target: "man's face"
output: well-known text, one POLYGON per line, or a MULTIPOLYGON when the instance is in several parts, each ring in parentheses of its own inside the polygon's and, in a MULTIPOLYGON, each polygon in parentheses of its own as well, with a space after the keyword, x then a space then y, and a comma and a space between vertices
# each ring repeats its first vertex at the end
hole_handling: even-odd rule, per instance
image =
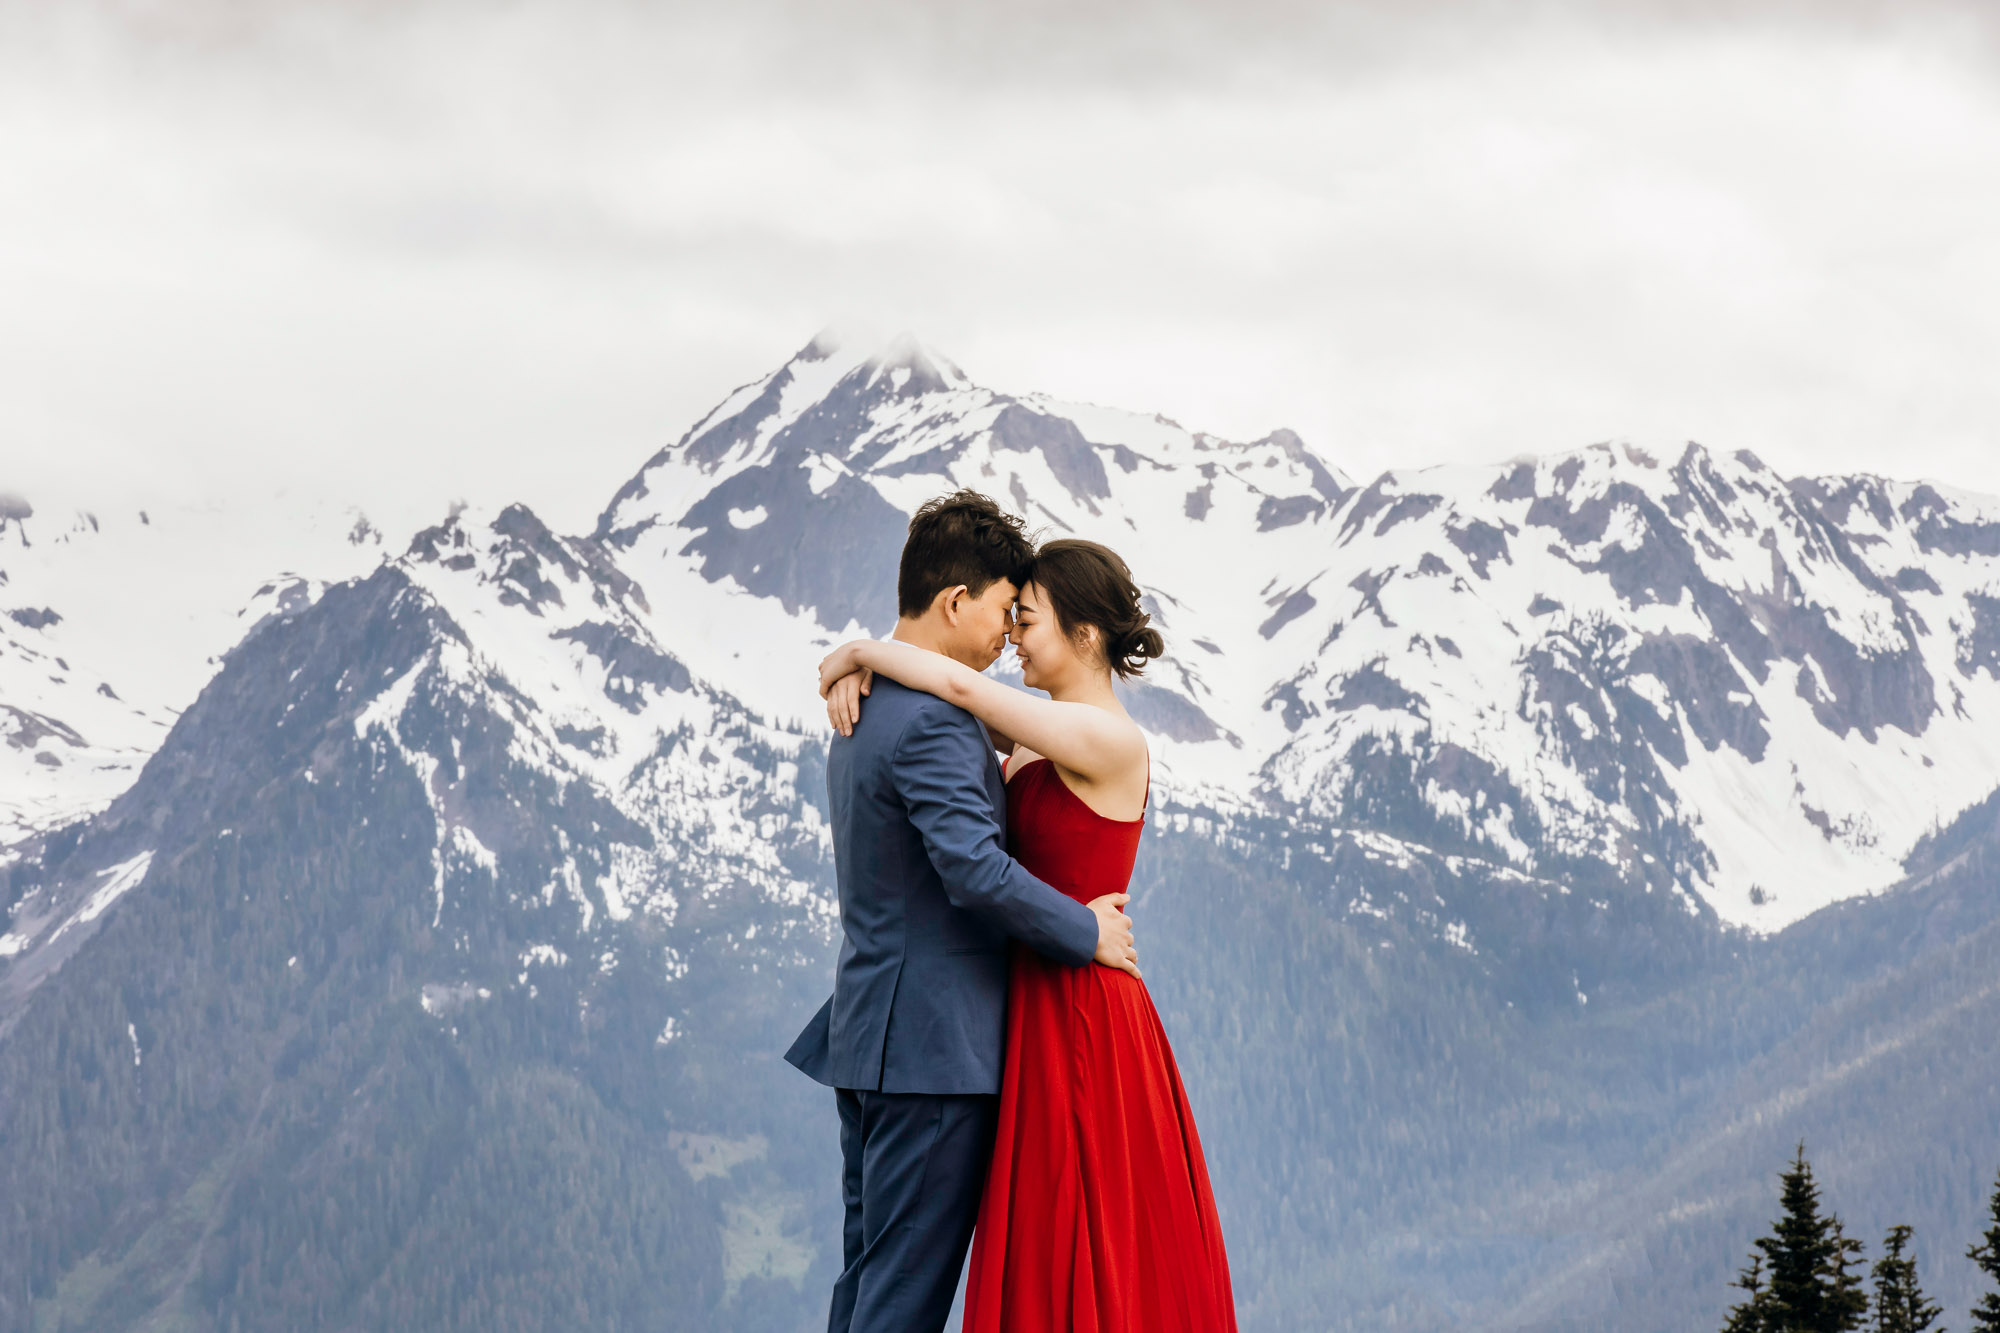
POLYGON ((952 635, 948 655, 975 670, 983 671, 999 657, 1013 628, 1012 609, 1019 591, 1011 580, 1001 579, 988 586, 977 599, 961 592, 956 602, 957 623, 952 635))

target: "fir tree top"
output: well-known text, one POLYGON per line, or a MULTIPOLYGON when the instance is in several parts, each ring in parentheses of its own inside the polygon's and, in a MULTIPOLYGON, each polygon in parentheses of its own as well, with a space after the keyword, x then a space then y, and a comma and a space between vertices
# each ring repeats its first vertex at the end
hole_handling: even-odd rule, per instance
MULTIPOLYGON (((1996 1179, 1995 1189, 1989 1203, 1989 1228, 1983 1233, 1982 1242, 1971 1247, 1967 1253, 1996 1287, 2000 1288, 2000 1179, 1996 1179)), ((1976 1333, 2000 1333, 2000 1289, 1984 1292, 1971 1311, 1972 1326, 1976 1333)))
POLYGON ((1920 1288, 1915 1260, 1904 1255, 1913 1229, 1905 1224, 1891 1227, 1885 1242, 1885 1255, 1874 1265, 1875 1293, 1875 1316, 1874 1333, 1945 1333, 1944 1329, 1934 1327, 1942 1308, 1927 1300, 1920 1288))
POLYGON ((1750 1294, 1746 1300, 1732 1310, 1724 1333, 1851 1333, 1860 1329, 1869 1305, 1856 1265, 1860 1262, 1861 1244, 1845 1235, 1838 1217, 1822 1212, 1819 1190, 1801 1143, 1789 1168, 1780 1174, 1782 1213, 1771 1234, 1757 1239, 1751 1266, 1743 1271, 1734 1285, 1750 1294))

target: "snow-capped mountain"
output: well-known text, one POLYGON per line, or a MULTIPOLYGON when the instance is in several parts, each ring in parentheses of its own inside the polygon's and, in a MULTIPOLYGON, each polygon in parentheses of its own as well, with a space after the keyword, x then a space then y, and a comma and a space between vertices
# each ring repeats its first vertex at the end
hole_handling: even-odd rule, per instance
MULTIPOLYGON (((518 507, 484 524, 465 515, 424 536, 402 566, 552 718, 602 751, 549 739, 609 791, 672 718, 640 705, 653 671, 683 674, 788 735, 816 736, 813 664, 840 637, 889 629, 895 564, 908 514, 926 498, 963 485, 994 493, 1046 534, 1089 535, 1126 555, 1171 650, 1126 697, 1152 735, 1162 805, 1312 817, 1579 883, 1623 883, 1768 930, 1836 900, 1889 886, 1916 839, 1990 792, 2000 768, 2000 502, 1879 478, 1783 479, 1749 455, 1611 445, 1500 466, 1394 470, 1361 487, 1286 430, 1246 444, 1220 440, 1159 417, 985 388, 914 340, 857 348, 822 334, 773 374, 737 390, 618 489, 591 533, 558 539, 518 507), (549 560, 623 587, 598 618, 571 622, 511 580, 549 560), (509 588, 505 609, 463 599, 509 588)), ((131 605, 174 606, 159 588, 94 619, 118 632, 84 634, 93 607, 133 567, 163 567, 106 536, 114 520, 0 518, 7 559, 8 828, 40 827, 108 801, 245 622, 233 603, 204 591, 205 619, 139 653, 131 605)), ((265 563, 332 577, 373 560, 377 535, 351 517, 339 548, 265 563)), ((265 601, 309 599, 320 585, 296 578, 265 584, 265 601)), ((140 535, 165 527, 157 515, 124 523, 140 535)))
POLYGON ((1999 799, 1987 753, 2000 655, 2000 506, 1931 488, 1859 479, 1784 481, 1747 456, 1602 448, 1527 463, 1395 472, 1359 487, 1287 433, 1231 444, 1152 417, 987 390, 911 342, 871 351, 820 339, 645 464, 588 533, 555 533, 526 506, 453 513, 377 564, 373 538, 333 549, 360 577, 223 585, 192 565, 340 572, 288 547, 90 546, 114 524, 8 513, 4 705, 77 743, 35 732, 1 795, 33 814, 0 861, 0 1124, 0 1174, 26 1204, 0 1213, 0 1325, 530 1329, 639 1326, 668 1308, 691 1329, 819 1327, 840 1255, 828 1099, 778 1056, 824 995, 836 935, 814 663, 839 636, 887 630, 905 515, 926 497, 966 484, 1125 553, 1151 596, 1171 652, 1127 698, 1152 735, 1159 782, 1133 885, 1153 990, 1199 1113, 1229 1234, 1244 1328, 1562 1328, 1707 1326, 1766 1201, 1747 1186, 1806 1134, 1835 1148, 1827 1179, 1861 1179, 1868 1223, 1910 1216, 1941 1246, 1985 1199, 1963 1168, 1994 1143, 1991 1085, 1999 799), (93 790, 68 785, 88 747, 125 738, 93 790), (1815 904, 1901 882, 1898 890, 1776 929, 1815 904), (187 615, 208 627, 177 642, 138 627, 187 615), (1923 1087, 1921 1132, 1883 1137, 1923 1087))
POLYGON ((382 558, 383 534, 353 507, 280 494, 261 504, 228 508, 175 504, 109 509, 43 496, 0 495, 0 740, 0 848, 101 808, 126 787, 221 661, 221 656, 264 616, 301 605, 333 582, 365 572, 382 558))
POLYGON ((611 812, 591 824, 602 839, 577 838, 543 892, 572 902, 582 930, 644 912, 671 926, 679 905, 662 884, 692 879, 712 896, 742 885, 800 912, 799 921, 828 929, 832 903, 814 890, 824 843, 819 792, 800 780, 801 760, 816 772, 816 740, 765 724, 725 690, 697 676, 654 635, 654 611, 644 590, 616 568, 592 539, 558 537, 522 506, 511 506, 483 525, 459 515, 417 536, 408 555, 392 565, 460 631, 375 697, 355 720, 356 733, 375 736, 420 774, 435 803, 439 913, 445 909, 445 868, 454 851, 492 873, 494 862, 473 822, 459 818, 452 784, 461 779, 449 729, 432 735, 429 746, 405 735, 401 720, 418 690, 505 719, 507 761, 611 812))
POLYGON ((894 622, 894 575, 908 517, 925 499, 961 486, 987 491, 1022 513, 1044 536, 1081 535, 1104 541, 1128 558, 1175 652, 1128 692, 1128 704, 1154 734, 1160 770, 1183 796, 1230 804, 1251 795, 1259 766, 1287 734, 1259 703, 1260 682, 1294 669, 1257 631, 1274 613, 1262 603, 1277 572, 1295 569, 1318 551, 1317 525, 1353 491, 1351 483, 1284 430, 1246 445, 1195 433, 1163 418, 976 387, 952 363, 904 338, 881 351, 844 349, 822 336, 767 379, 740 389, 627 482, 598 521, 597 533, 627 572, 675 608, 674 642, 763 708, 778 715, 812 716, 814 648, 857 633, 885 633, 894 622))
MULTIPOLYGON (((524 988, 535 965, 579 954, 597 940, 592 966, 615 967, 617 925, 638 914, 661 930, 674 924, 681 905, 670 884, 696 881, 708 895, 727 895, 739 884, 785 904, 791 924, 826 934, 830 900, 812 890, 823 846, 818 808, 799 796, 799 735, 773 730, 691 673, 651 635, 646 593, 610 563, 594 540, 559 538, 523 507, 513 505, 483 523, 462 512, 417 535, 408 552, 363 581, 337 586, 341 599, 380 602, 422 626, 421 635, 379 670, 354 667, 314 681, 299 664, 270 693, 285 700, 258 722, 280 747, 302 747, 293 777, 312 784, 323 779, 319 732, 344 728, 373 755, 369 766, 404 770, 429 804, 432 925, 450 931, 491 904, 488 895, 502 879, 532 878, 537 908, 556 918, 519 952, 524 988), (544 827, 522 811, 549 806, 575 813, 580 827, 544 827), (531 802, 494 800, 495 769, 537 796, 531 802), (518 855, 534 867, 502 871, 518 855)), ((31 889, 16 906, 0 955, 20 959, 7 979, 15 1001, 86 938, 103 909, 99 866, 31 889)), ((318 598, 299 594, 268 610, 232 656, 314 611, 318 598)), ((144 874, 121 860, 120 893, 144 874)), ((370 627, 356 622, 345 629, 365 638, 370 627)))
MULTIPOLYGON (((86 1041, 118 1089, 62 1131, 70 1148, 101 1132, 122 1141, 91 1170, 110 1193, 64 1187, 15 1139, 0 1145, 7 1175, 44 1203, 0 1224, 12 1254, 0 1325, 28 1318, 53 1267, 15 1242, 20 1225, 95 1237, 111 1205, 145 1229, 151 1204, 123 1173, 133 1147, 249 1190, 288 1175, 301 1184, 271 1197, 319 1201, 346 1190, 392 1247, 355 1250, 307 1285, 380 1282, 370 1326, 473 1327, 455 1270, 555 1265, 567 1286, 508 1297, 510 1327, 542 1309, 589 1327, 691 1306, 698 1328, 750 1270, 793 1286, 824 1251, 795 1181, 761 1160, 784 1127, 806 1122, 805 1089, 774 1075, 773 1030, 816 1001, 833 926, 819 737, 774 729, 685 665, 652 632, 672 619, 588 537, 563 538, 518 505, 490 515, 455 513, 370 574, 274 608, 236 644, 129 788, 89 820, 19 842, 0 872, 0 1109, 11 1123, 46 1123, 32 1104, 70 1078, 41 1056, 86 1041), (378 1146, 346 1165, 292 1155, 302 1138, 286 1097, 327 1078, 340 1137, 378 1146), (488 1259, 468 1255, 451 1217, 511 1215, 533 1252, 488 1259), (409 1280, 368 1266, 444 1227, 415 1281, 437 1291, 438 1310, 408 1314, 409 1280), (605 1230, 594 1240, 544 1201, 551 1178, 605 1230), (727 1153, 726 1203, 693 1188, 715 1151, 727 1153), (551 1176, 518 1167, 520 1141, 571 1158, 551 1176), (476 1082, 494 1091, 470 1123, 456 1099, 476 1082), (395 1144, 422 1144, 427 1168, 403 1173, 395 1144), (464 1150, 481 1143, 513 1162, 499 1172, 464 1150), (418 1069, 443 1081, 417 1092, 398 1079, 418 1069)), ((116 1314, 93 1291, 78 1298, 92 1327, 122 1326, 126 1310, 165 1310, 200 1324, 239 1298, 186 1280, 192 1258, 318 1222, 237 1199, 209 1235, 162 1232, 113 1261, 116 1314)), ((291 1312, 278 1326, 313 1327, 319 1313, 291 1312)), ((213 1194, 186 1200, 191 1216, 212 1207, 213 1194)))
POLYGON ((1774 929, 1833 901, 1892 885, 1917 840, 1991 792, 2000 773, 2000 602, 2000 503, 1872 478, 1786 481, 1749 454, 1718 455, 1693 445, 1668 458, 1617 445, 1534 462, 1387 474, 1326 518, 1325 556, 1304 570, 1274 636, 1302 665, 1265 695, 1295 733, 1262 770, 1270 796, 1346 820, 1368 820, 1384 800, 1418 799, 1415 815, 1523 866, 1554 873, 1590 863, 1666 891, 1699 895, 1726 920, 1774 929))
POLYGON ((989 390, 909 340, 859 353, 822 337, 769 377, 738 390, 624 486, 597 525, 621 568, 676 609, 669 641, 773 715, 811 716, 809 659, 842 634, 885 631, 903 519, 925 498, 961 485, 995 493, 1051 534, 1088 535, 1120 549, 1149 593, 1171 653, 1130 696, 1134 713, 1152 730, 1165 799, 1310 813, 1431 843, 1456 844, 1531 871, 1622 880, 1708 904, 1725 919, 1770 930, 1837 899, 1890 885, 1915 840, 1992 790, 2000 763, 2000 505, 1930 487, 1859 478, 1788 481, 1747 454, 1721 455, 1693 445, 1667 457, 1610 444, 1528 463, 1390 472, 1361 489, 1286 431, 1246 445, 1216 440, 1160 418, 989 390))

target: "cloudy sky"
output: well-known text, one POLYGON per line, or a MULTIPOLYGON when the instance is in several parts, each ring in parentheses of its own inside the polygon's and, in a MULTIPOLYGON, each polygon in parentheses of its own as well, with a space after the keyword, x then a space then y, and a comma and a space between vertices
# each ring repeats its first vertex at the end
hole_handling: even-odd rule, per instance
POLYGON ((826 325, 918 334, 984 383, 1152 410, 1236 439, 1289 425, 1349 472, 1563 450, 1607 438, 1752 449, 1790 472, 1873 470, 2000 491, 2000 45, 1974 6, 1942 4, 1329 4, 733 3, 160 0, 102 5, 0 0, 0 489, 91 500, 255 496, 284 485, 354 500, 398 526, 431 518, 453 499, 528 499, 559 524, 584 527, 622 478, 735 385, 763 374, 826 325))

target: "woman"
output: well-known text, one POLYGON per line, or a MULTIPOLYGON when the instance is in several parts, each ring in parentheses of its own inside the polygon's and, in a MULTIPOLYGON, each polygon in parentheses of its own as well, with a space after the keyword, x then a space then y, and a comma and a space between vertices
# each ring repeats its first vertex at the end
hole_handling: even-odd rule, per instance
MULTIPOLYGON (((1236 1328, 1226 1257, 1198 1136, 1167 1040, 1143 981, 1107 967, 1066 968, 1019 947, 1012 952, 1006 1060, 996 1145, 971 1254, 965 1333, 1215 1333, 1236 1328)), ((1059 540, 1042 547, 1020 595, 1011 636, 1026 685, 1049 696, 1034 697, 921 647, 862 640, 842 645, 821 664, 821 688, 836 728, 850 733, 873 672, 950 700, 981 718, 1006 753, 1009 851, 1032 873, 1082 902, 1125 890, 1135 858, 1150 787, 1145 739, 1115 696, 1112 679, 1136 674, 1164 649, 1122 559, 1088 540, 1059 540)))

